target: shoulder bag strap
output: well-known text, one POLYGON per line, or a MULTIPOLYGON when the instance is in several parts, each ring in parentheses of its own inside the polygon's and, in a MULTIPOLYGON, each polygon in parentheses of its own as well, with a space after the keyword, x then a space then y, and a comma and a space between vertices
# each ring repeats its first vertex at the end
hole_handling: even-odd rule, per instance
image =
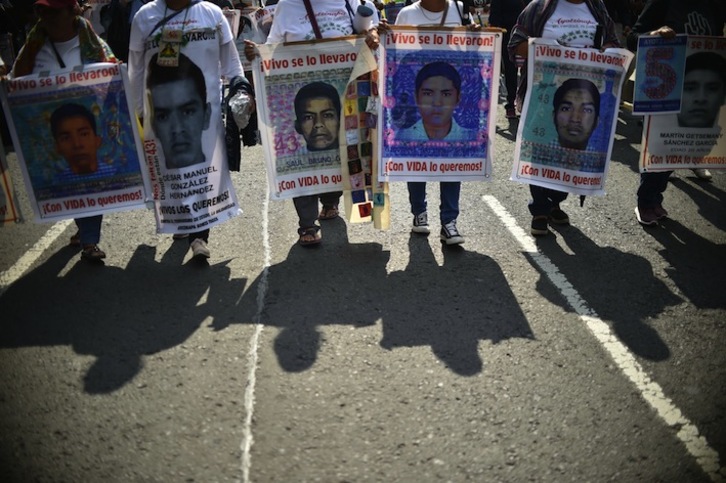
POLYGON ((176 11, 162 19, 151 29, 149 36, 155 32, 158 29, 168 23, 171 19, 175 17, 185 10, 195 5, 201 1, 199 0, 193 0, 188 6, 181 10, 176 11))
POLYGON ((322 39, 322 36, 310 2, 310 0, 303 0, 310 22, 314 32, 317 39, 322 39))

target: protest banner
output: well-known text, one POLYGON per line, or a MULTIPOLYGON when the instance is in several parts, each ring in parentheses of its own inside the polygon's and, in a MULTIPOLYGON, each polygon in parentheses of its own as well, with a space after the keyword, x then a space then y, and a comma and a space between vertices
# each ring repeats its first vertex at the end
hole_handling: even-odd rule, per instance
POLYGON ((4 147, 0 146, 0 225, 5 225, 14 222, 19 222, 22 218, 19 209, 17 198, 9 171, 4 147))
POLYGON ((683 90, 680 111, 675 114, 664 114, 645 116, 644 121, 641 156, 639 162, 640 172, 670 171, 674 169, 691 168, 726 169, 726 141, 723 130, 726 125, 726 45, 726 37, 715 37, 689 36, 685 60, 683 67, 683 90))
POLYGON ((8 80, 2 90, 3 104, 35 220, 49 222, 110 212, 143 208, 147 193, 144 172, 141 168, 143 156, 139 150, 137 124, 126 95, 128 82, 125 67, 114 64, 92 64, 83 66, 83 70, 65 70, 52 73, 26 76, 8 80))
POLYGON ((464 26, 455 28, 395 26, 382 38, 383 52, 379 57, 379 70, 384 88, 379 109, 379 141, 377 147, 379 163, 379 181, 473 181, 488 180, 491 174, 491 162, 499 79, 502 32, 469 31, 464 26))
POLYGON ((83 16, 90 21, 94 31, 105 39, 106 31, 111 19, 107 11, 104 7, 110 6, 112 0, 88 0, 84 3, 83 10, 83 16))
POLYGON ((237 38, 239 34, 241 11, 237 9, 232 9, 226 8, 222 11, 224 16, 229 23, 233 38, 237 38))
POLYGON ((622 85, 633 54, 623 49, 608 49, 604 52, 594 49, 565 47, 550 39, 529 39, 528 69, 530 76, 517 135, 511 180, 581 195, 602 195, 614 138, 622 85))
POLYGON ((235 36, 235 42, 244 71, 252 71, 252 62, 249 61, 244 53, 245 39, 258 44, 263 44, 265 43, 271 27, 275 5, 271 5, 263 8, 251 7, 246 7, 241 10, 238 33, 235 36))
MULTIPOLYGON (((153 198, 158 233, 195 233, 222 223, 241 213, 228 168, 220 101, 221 86, 220 69, 220 36, 231 35, 225 28, 186 28, 184 17, 180 16, 169 21, 164 29, 157 30, 144 41, 145 78, 144 83, 144 152, 146 165, 150 175, 152 200, 153 198), (176 42, 167 42, 163 36, 180 36, 181 49, 176 42)), ((189 24, 200 25, 196 19, 189 24)))
POLYGON ((361 36, 258 46, 260 55, 254 62, 253 71, 257 94, 257 110, 265 156, 271 199, 286 199, 306 195, 343 190, 347 217, 350 222, 373 221, 376 228, 385 229, 388 225, 387 187, 373 176, 375 168, 372 140, 376 119, 373 101, 377 84, 374 73, 376 61, 361 36), (313 117, 323 122, 314 122, 313 117))
POLYGON ((633 97, 633 114, 644 114, 671 113, 680 111, 681 97, 683 86, 683 71, 685 63, 687 40, 687 35, 678 35, 673 38, 666 38, 659 36, 644 35, 639 37, 635 71, 636 79, 633 97))

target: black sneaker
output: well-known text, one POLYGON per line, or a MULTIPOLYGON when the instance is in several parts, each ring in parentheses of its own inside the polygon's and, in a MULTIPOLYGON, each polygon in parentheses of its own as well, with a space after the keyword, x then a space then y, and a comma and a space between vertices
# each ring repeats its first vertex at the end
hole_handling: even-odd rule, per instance
POLYGON ((462 235, 458 232, 456 225, 456 220, 453 220, 448 223, 442 226, 441 230, 440 239, 448 245, 456 245, 464 243, 464 239, 462 235))
POLYGON ((531 234, 535 236, 543 236, 549 234, 548 221, 548 216, 541 215, 533 217, 531 228, 531 234))
POLYGON ((550 212, 549 218, 552 223, 560 225, 565 225, 569 224, 569 218, 567 214, 556 205, 550 212))
POLYGON ((427 217, 427 212, 423 212, 414 216, 412 229, 412 232, 422 234, 429 234, 430 230, 427 217))

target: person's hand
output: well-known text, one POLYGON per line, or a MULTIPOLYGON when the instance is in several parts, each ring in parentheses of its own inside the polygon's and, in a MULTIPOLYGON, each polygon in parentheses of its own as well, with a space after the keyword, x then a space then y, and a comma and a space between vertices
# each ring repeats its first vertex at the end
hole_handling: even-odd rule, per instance
POLYGON ((674 38, 676 34, 674 30, 667 26, 663 26, 658 29, 650 32, 649 35, 655 36, 659 36, 665 38, 674 38))
POLYGON ((468 31, 480 31, 482 27, 481 26, 481 25, 475 22, 470 22, 466 27, 468 31))
POLYGON ((367 31, 365 41, 368 47, 372 50, 377 49, 380 43, 380 39, 377 27, 373 27, 367 31))
POLYGON ((249 40, 244 40, 244 52, 245 56, 248 61, 252 62, 258 54, 257 49, 257 45, 253 42, 249 40))
POLYGON ((391 31, 391 28, 389 23, 387 19, 383 18, 384 19, 380 19, 378 26, 377 26, 379 34, 385 34, 391 31))

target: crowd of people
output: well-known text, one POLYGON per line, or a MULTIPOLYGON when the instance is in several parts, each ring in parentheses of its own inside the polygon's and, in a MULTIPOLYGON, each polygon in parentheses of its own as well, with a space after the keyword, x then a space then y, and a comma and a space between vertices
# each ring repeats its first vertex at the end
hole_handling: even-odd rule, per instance
MULTIPOLYGON (((241 53, 221 8, 249 8, 252 2, 233 3, 228 0, 112 0, 104 14, 105 39, 97 34, 78 0, 36 0, 30 13, 18 6, 33 27, 21 32, 7 21, 8 12, 3 12, 2 29, 24 40, 11 68, 0 62, 0 73, 16 76, 96 62, 128 62, 136 115, 144 118, 144 93, 149 91, 155 110, 149 122, 163 146, 167 169, 176 169, 205 161, 198 142, 188 136, 183 143, 174 139, 178 132, 204 131, 212 120, 204 78, 199 66, 213 69, 214 77, 230 79, 244 75, 241 59, 251 61, 257 54, 257 44, 247 40, 241 53), (219 31, 220 38, 204 58, 188 58, 184 46, 169 30, 190 25, 219 31), (147 43, 153 35, 163 44, 158 53, 149 49, 147 43)), ((525 62, 529 37, 553 38, 562 45, 579 48, 627 47, 634 52, 639 35, 671 37, 679 33, 713 36, 724 36, 726 8, 720 0, 648 0, 643 2, 623 0, 420 0, 407 3, 397 13, 395 25, 480 27, 482 13, 488 16, 488 25, 505 29, 502 53, 506 118, 517 120, 529 78, 525 62)), ((266 2, 275 9, 266 44, 346 36, 355 33, 366 36, 368 48, 375 50, 390 24, 379 13, 365 31, 355 30, 352 9, 362 5, 385 13, 387 2, 364 0, 283 0, 266 2)), ((460 98, 461 80, 455 69, 443 62, 423 68, 416 79, 416 103, 422 120, 408 129, 413 139, 451 139, 465 134, 450 115, 427 121, 426 112, 434 102, 453 112, 460 98)), ((600 99, 596 88, 584 81, 563 84, 554 96, 553 117, 561 147, 584 150, 600 112, 600 99)), ((336 148, 341 116, 340 98, 326 91, 325 85, 311 85, 295 103, 296 131, 305 138, 308 151, 336 148)), ((293 201, 298 217, 299 244, 308 246, 321 243, 319 220, 338 218, 341 191, 295 197, 293 201)), ((569 193, 530 184, 531 235, 547 236, 549 224, 569 224, 570 218, 560 205, 569 193)), ((670 172, 642 173, 635 211, 638 222, 647 226, 668 215, 662 203, 670 172)), ((464 244, 464 238, 457 228, 461 182, 441 182, 439 216, 441 242, 451 245, 464 244)), ((99 247, 102 216, 75 219, 78 229, 70 243, 80 246, 83 259, 100 260, 106 255, 99 247)), ((702 77, 712 76, 711 95, 726 99, 726 69, 717 70, 694 62, 689 67, 683 96, 684 104, 690 102, 689 91, 703 91, 702 77)), ((413 233, 430 233, 425 182, 408 182, 413 233)), ((52 131, 60 153, 64 136, 77 136, 68 119, 75 120, 92 144, 98 142, 94 118, 75 110, 52 131)), ((209 229, 174 238, 187 237, 194 257, 209 258, 209 229)), ((221 84, 210 86, 220 97, 215 100, 221 103, 221 84)), ((707 180, 712 174, 700 169, 696 175, 707 180)))

